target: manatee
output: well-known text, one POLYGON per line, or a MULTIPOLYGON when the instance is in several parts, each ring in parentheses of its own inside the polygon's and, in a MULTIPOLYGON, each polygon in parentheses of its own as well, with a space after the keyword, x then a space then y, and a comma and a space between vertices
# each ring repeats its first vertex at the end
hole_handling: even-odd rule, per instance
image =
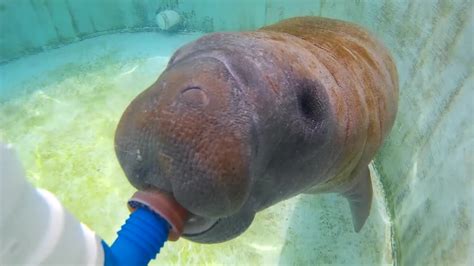
POLYGON ((369 214, 372 200, 372 189, 368 166, 392 127, 397 112, 398 92, 398 80, 396 67, 387 49, 366 30, 356 25, 338 20, 316 17, 299 17, 285 20, 250 32, 212 33, 182 47, 173 54, 166 68, 155 83, 136 97, 125 110, 116 130, 115 141, 116 155, 130 183, 139 190, 169 194, 192 214, 184 227, 183 238, 202 243, 217 243, 235 238, 248 228, 257 212, 301 193, 339 193, 349 201, 355 231, 360 231, 369 214))

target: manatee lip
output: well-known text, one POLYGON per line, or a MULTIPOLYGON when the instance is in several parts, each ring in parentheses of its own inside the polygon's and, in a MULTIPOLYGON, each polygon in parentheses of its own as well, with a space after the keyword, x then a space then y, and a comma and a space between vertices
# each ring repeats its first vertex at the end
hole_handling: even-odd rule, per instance
POLYGON ((215 219, 202 217, 198 216, 191 216, 186 223, 184 227, 184 230, 182 236, 186 237, 190 237, 197 236, 204 234, 209 231, 217 225, 221 219, 219 218, 215 219), (201 223, 202 224, 197 224, 197 223, 201 223))
MULTIPOLYGON (((211 230, 222 218, 214 218, 197 215, 184 208, 188 213, 188 217, 184 223, 182 231, 182 236, 191 236, 189 237, 201 235, 211 230)), ((148 189, 149 194, 165 194, 174 201, 180 206, 182 206, 180 202, 174 197, 173 192, 164 190, 157 187, 153 185, 150 185, 151 189, 148 189)))

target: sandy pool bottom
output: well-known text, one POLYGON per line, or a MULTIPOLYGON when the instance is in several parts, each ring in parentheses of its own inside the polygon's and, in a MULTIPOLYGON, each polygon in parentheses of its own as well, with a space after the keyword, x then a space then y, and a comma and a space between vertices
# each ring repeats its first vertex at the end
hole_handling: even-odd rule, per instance
MULTIPOLYGON (((153 83, 164 69, 172 52, 182 45, 199 37, 199 34, 177 35, 166 35, 149 32, 116 34, 94 38, 40 54, 23 58, 0 66, 1 89, 0 118, 0 140, 14 144, 24 164, 29 180, 35 185, 52 191, 72 213, 110 243, 115 239, 116 233, 128 215, 126 201, 134 191, 127 181, 117 162, 113 148, 113 136, 118 121, 125 108, 134 97, 153 83)), ((374 177, 375 196, 369 221, 358 235, 353 232, 349 208, 345 200, 337 195, 302 195, 276 205, 258 214, 249 230, 236 239, 222 244, 202 245, 183 240, 166 243, 157 259, 150 265, 318 265, 325 264, 368 265, 393 264, 389 220, 386 214, 383 198, 378 181, 374 177)))

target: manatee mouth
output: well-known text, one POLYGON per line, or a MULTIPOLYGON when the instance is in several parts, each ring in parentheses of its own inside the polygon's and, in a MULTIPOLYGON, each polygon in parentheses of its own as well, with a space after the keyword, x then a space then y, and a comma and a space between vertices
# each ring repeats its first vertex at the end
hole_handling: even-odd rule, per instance
POLYGON ((151 191, 138 191, 134 193, 128 203, 129 210, 132 212, 139 208, 145 207, 153 211, 167 221, 170 227, 168 239, 174 241, 178 240, 180 236, 187 237, 198 237, 203 234, 204 234, 218 223, 219 219, 201 217, 191 213, 180 204, 173 196, 166 192, 157 190, 151 191))
POLYGON ((132 211, 142 206, 149 208, 166 220, 170 226, 169 240, 174 241, 178 240, 180 236, 189 240, 200 243, 217 243, 226 241, 236 237, 246 230, 253 220, 254 213, 250 212, 240 211, 236 214, 228 217, 218 218, 212 218, 196 215, 191 213, 186 209, 169 193, 155 189, 151 191, 136 191, 128 203, 130 211, 132 211))
POLYGON ((200 217, 203 219, 200 229, 193 232, 186 232, 186 225, 184 231, 182 235, 184 238, 194 242, 211 244, 224 242, 232 239, 238 236, 244 232, 250 225, 254 219, 255 213, 250 211, 243 211, 243 210, 236 214, 226 217, 219 218, 215 219, 204 218, 200 217))
POLYGON ((220 218, 208 218, 192 214, 191 214, 188 220, 186 221, 183 232, 183 237, 195 237, 204 234, 210 230, 219 222, 220 218))

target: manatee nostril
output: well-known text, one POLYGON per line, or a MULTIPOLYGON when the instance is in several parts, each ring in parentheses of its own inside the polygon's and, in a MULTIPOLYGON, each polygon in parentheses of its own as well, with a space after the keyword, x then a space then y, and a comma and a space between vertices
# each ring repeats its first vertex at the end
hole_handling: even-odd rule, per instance
POLYGON ((207 95, 201 88, 197 87, 188 87, 181 92, 181 100, 187 104, 197 107, 202 107, 206 106, 209 102, 208 96, 207 95))

